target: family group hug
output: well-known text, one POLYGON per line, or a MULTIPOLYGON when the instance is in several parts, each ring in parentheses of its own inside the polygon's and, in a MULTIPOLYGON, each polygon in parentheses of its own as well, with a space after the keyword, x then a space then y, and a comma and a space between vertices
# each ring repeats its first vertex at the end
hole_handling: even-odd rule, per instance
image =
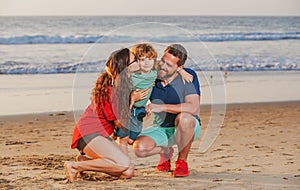
POLYGON ((184 66, 188 56, 187 50, 180 44, 172 44, 166 47, 160 60, 156 51, 150 43, 141 43, 134 45, 131 49, 125 48, 114 51, 107 60, 105 69, 96 80, 92 93, 91 102, 82 114, 75 126, 72 139, 71 148, 79 150, 79 154, 74 161, 68 161, 64 163, 67 179, 71 182, 81 179, 84 171, 92 171, 101 172, 124 179, 134 177, 134 165, 128 155, 128 146, 132 147, 132 151, 136 156, 141 158, 159 154, 160 159, 155 169, 159 172, 172 172, 173 177, 184 177, 189 175, 189 170, 187 160, 192 143, 199 138, 201 127, 199 115, 200 105, 200 85, 195 71, 184 66), (151 126, 143 126, 143 119, 153 114, 153 122, 151 126), (175 166, 171 166, 171 159, 174 153, 173 146, 178 148, 177 160, 175 166))

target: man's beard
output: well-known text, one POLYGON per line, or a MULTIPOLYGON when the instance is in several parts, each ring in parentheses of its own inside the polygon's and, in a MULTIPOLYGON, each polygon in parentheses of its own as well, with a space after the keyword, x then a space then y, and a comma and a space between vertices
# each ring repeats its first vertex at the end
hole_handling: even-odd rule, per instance
POLYGON ((164 80, 169 78, 173 76, 175 72, 171 73, 167 73, 166 71, 160 69, 158 70, 158 74, 157 78, 161 80, 164 80))

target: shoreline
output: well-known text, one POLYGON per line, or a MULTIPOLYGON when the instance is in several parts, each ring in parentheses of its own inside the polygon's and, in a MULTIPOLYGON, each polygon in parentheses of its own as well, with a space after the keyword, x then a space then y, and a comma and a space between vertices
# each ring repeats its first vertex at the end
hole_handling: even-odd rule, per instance
MULTIPOLYGON (((1 101, 0 116, 34 113, 37 114, 45 112, 62 112, 76 110, 83 110, 90 102, 90 92, 93 87, 95 78, 98 78, 96 73, 89 74, 85 73, 77 75, 69 74, 45 75, 24 75, 6 76, 0 75, 0 97, 1 101)), ((226 77, 222 75, 222 72, 197 72, 199 80, 201 84, 201 105, 207 105, 221 103, 231 104, 236 103, 253 103, 270 102, 293 101, 300 101, 300 77, 299 72, 279 72, 228 72, 226 77)))
MULTIPOLYGON (((73 115, 74 117, 74 113, 81 112, 85 111, 83 110, 79 110, 75 111, 54 111, 44 112, 28 113, 12 114, 4 115, 0 115, 0 119, 19 118, 17 117, 24 118, 34 116, 48 116, 67 115, 73 115)), ((228 108, 240 107, 241 106, 243 107, 247 105, 248 106, 261 106, 266 105, 264 106, 273 105, 278 105, 289 104, 287 105, 294 104, 300 104, 300 100, 288 100, 290 101, 286 101, 266 102, 252 102, 246 103, 248 102, 240 103, 231 103, 225 104, 225 106, 226 110, 228 108)), ((211 108, 213 106, 223 106, 224 104, 201 104, 201 110, 204 109, 206 110, 211 108)))
MULTIPOLYGON (((193 143, 188 159, 190 171, 190 176, 183 178, 173 178, 169 172, 156 172, 155 167, 159 159, 158 155, 145 158, 137 158, 129 146, 129 155, 135 166, 135 176, 128 180, 120 180, 102 173, 92 172, 85 172, 84 181, 75 183, 66 183, 66 178, 63 163, 74 159, 79 152, 70 148, 71 139, 75 123, 72 112, 63 112, 19 115, 0 117, 0 124, 1 132, 0 145, 1 153, 0 158, 1 164, 0 189, 89 189, 93 188, 100 189, 184 189, 286 189, 291 190, 300 188, 300 168, 298 164, 300 160, 300 116, 300 101, 294 102, 263 103, 241 104, 228 104, 222 125, 216 139, 210 148, 205 152, 200 152, 199 145, 203 141, 203 136, 208 127, 211 114, 211 106, 202 106, 200 113, 202 124, 201 137, 193 143)), ((175 153, 172 159, 172 169, 177 157, 178 151, 175 145, 175 153)))

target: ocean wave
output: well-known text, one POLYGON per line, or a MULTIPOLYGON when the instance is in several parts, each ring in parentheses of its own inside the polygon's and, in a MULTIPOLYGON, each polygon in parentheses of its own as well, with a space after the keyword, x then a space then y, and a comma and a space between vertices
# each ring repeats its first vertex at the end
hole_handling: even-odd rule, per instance
MULTIPOLYGON (((36 64, 24 62, 10 61, 5 62, 0 64, 0 74, 53 74, 76 73, 89 73, 102 72, 105 67, 105 60, 92 62, 74 63, 66 63, 66 62, 51 64, 36 64)), ((300 64, 289 62, 279 63, 275 61, 248 63, 242 63, 236 60, 231 63, 221 62, 219 64, 215 64, 215 62, 205 63, 198 62, 198 64, 187 62, 185 66, 193 69, 197 71, 215 70, 216 71, 220 70, 221 71, 279 71, 296 70, 300 70, 300 64)))
POLYGON ((78 73, 76 72, 82 73, 99 72, 102 67, 103 69, 105 65, 105 61, 101 60, 103 61, 90 62, 82 63, 70 63, 64 62, 52 64, 43 64, 23 62, 13 61, 7 61, 3 63, 0 63, 0 74, 53 74, 74 73, 78 73))
POLYGON ((29 44, 76 44, 99 43, 133 43, 137 41, 162 42, 160 43, 181 42, 194 42, 198 41, 209 42, 237 41, 262 41, 285 40, 300 40, 300 32, 286 32, 282 33, 278 32, 251 32, 249 33, 222 33, 206 34, 202 34, 186 36, 161 36, 157 37, 149 36, 136 37, 132 36, 107 36, 103 35, 95 36, 60 36, 38 35, 28 35, 20 36, 4 37, 0 37, 0 45, 6 45, 29 44))

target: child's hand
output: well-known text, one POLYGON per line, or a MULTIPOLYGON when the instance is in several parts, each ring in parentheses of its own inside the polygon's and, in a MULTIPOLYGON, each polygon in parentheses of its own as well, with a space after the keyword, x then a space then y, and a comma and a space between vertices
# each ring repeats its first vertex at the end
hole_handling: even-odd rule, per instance
POLYGON ((184 70, 185 69, 179 68, 180 69, 176 71, 179 71, 177 72, 181 75, 184 85, 186 82, 189 83, 193 81, 193 76, 184 70))

